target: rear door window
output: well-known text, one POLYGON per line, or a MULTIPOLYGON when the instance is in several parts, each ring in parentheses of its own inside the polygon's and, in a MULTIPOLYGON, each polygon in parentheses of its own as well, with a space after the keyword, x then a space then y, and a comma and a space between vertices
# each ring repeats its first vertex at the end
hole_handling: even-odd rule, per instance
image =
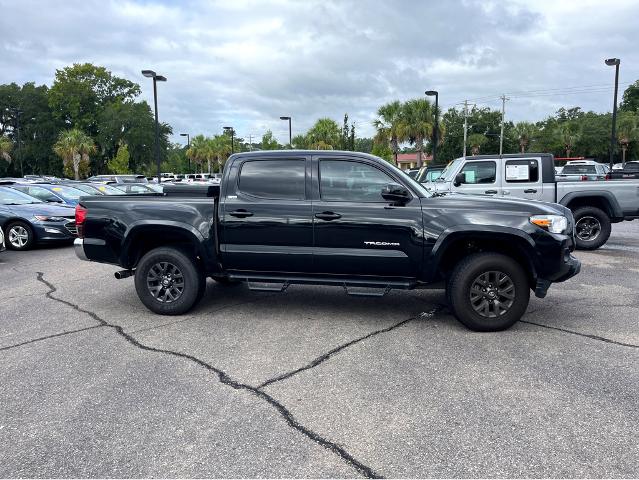
POLYGON ((505 179, 507 183, 529 183, 538 182, 539 178, 539 165, 537 160, 533 159, 517 159, 515 160, 507 160, 505 163, 505 179))
POLYGON ((283 200, 305 200, 305 179, 306 163, 304 159, 278 160, 250 160, 243 163, 240 171, 238 183, 238 192, 255 197, 268 199, 283 200))

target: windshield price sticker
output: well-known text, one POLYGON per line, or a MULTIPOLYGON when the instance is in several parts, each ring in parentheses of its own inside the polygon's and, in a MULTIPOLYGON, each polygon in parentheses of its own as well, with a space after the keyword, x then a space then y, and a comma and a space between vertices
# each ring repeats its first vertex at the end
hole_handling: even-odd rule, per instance
POLYGON ((529 165, 506 165, 506 180, 527 180, 530 178, 529 171, 529 165))

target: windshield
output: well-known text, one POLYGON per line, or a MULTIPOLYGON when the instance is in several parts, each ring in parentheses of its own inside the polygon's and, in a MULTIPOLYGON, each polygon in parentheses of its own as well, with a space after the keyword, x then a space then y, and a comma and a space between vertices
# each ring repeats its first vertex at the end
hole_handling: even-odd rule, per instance
POLYGON ((116 188, 109 185, 103 184, 105 185, 95 185, 94 188, 95 188, 101 192, 108 195, 122 195, 123 193, 122 191, 116 188))
POLYGON ((59 185, 57 185, 49 189, 53 192, 66 199, 77 200, 86 193, 75 188, 59 185))
POLYGON ((4 187, 0 187, 0 204, 7 205, 18 205, 29 204, 42 203, 41 201, 35 198, 28 195, 12 189, 4 187))
POLYGON ((437 181, 452 181, 453 179, 454 172, 456 172, 459 166, 464 160, 464 158, 457 158, 448 164, 441 173, 437 181))

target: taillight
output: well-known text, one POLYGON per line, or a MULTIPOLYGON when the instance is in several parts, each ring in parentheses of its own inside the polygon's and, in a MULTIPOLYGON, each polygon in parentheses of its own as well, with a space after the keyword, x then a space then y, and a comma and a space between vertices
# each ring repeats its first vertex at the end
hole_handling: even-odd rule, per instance
POLYGON ((84 237, 83 232, 83 224, 86 218, 87 213, 87 209, 81 205, 77 204, 75 210, 75 219, 78 237, 83 238, 84 237))
POLYGON ((588 176, 586 175, 582 175, 581 177, 581 181, 586 181, 588 180, 588 176))

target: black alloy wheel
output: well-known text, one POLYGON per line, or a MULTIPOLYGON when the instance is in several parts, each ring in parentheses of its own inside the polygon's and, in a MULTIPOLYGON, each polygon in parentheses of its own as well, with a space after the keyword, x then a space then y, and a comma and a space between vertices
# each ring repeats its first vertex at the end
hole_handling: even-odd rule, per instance
POLYGON ((487 318, 493 318, 498 317, 506 313, 512 307, 515 297, 515 286, 512 280, 507 274, 500 271, 489 271, 479 275, 474 281, 471 287, 469 296, 473 309, 480 315, 487 318))
POLYGON ((161 261, 150 267, 147 277, 147 287, 152 296, 158 301, 162 303, 171 303, 179 299, 184 291, 184 276, 178 267, 172 263, 161 261))

